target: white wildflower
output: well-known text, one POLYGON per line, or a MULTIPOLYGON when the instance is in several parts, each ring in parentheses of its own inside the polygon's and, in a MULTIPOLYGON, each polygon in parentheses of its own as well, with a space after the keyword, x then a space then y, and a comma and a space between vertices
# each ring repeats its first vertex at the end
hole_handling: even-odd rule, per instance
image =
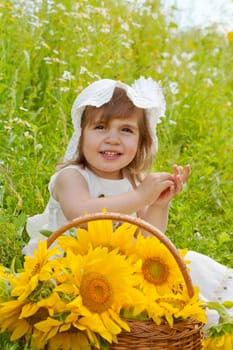
POLYGON ((176 55, 174 55, 172 56, 172 60, 171 60, 173 65, 177 66, 175 67, 180 67, 181 66, 181 62, 176 55))
POLYGON ((68 87, 61 87, 60 90, 62 92, 67 92, 71 89, 68 87))
POLYGON ((179 87, 177 82, 169 82, 169 87, 172 94, 175 95, 179 93, 179 87))
POLYGON ((108 24, 103 24, 102 29, 101 27, 100 32, 105 33, 109 33, 111 28, 110 27, 108 24))
POLYGON ((129 31, 129 27, 128 23, 125 23, 125 22, 121 24, 121 28, 126 31, 129 31))
POLYGON ((193 58, 194 54, 194 52, 189 53, 185 52, 182 52, 181 54, 181 58, 184 60, 189 61, 193 58))
POLYGON ((65 70, 64 71, 62 76, 62 80, 64 81, 68 81, 75 80, 75 78, 69 71, 65 70))
POLYGON ((204 82, 206 85, 206 86, 210 87, 214 85, 213 81, 209 78, 204 78, 204 82))
POLYGON ((89 32, 95 32, 96 29, 92 26, 90 25, 87 27, 89 32))
POLYGON ((36 150, 40 150, 43 149, 43 145, 41 144, 36 144, 35 147, 36 150))
POLYGON ((158 14, 155 12, 154 11, 151 15, 151 17, 155 20, 159 19, 158 18, 158 14))
POLYGON ((132 22, 132 26, 136 28, 142 28, 142 25, 138 23, 134 22, 132 22))
POLYGON ((88 73, 88 69, 86 67, 82 66, 80 68, 79 74, 81 75, 87 73, 88 73))
POLYGON ((62 3, 58 3, 57 5, 56 3, 56 7, 61 10, 65 11, 66 9, 66 8, 62 3))
POLYGON ((214 67, 210 70, 212 71, 212 75, 213 77, 217 77, 219 73, 218 68, 214 67))
POLYGON ((195 70, 196 66, 196 62, 191 61, 191 63, 190 61, 187 65, 188 70, 194 75, 198 74, 197 73, 196 68, 195 70))
POLYGON ((42 41, 41 44, 41 46, 46 47, 44 48, 50 49, 50 46, 44 41, 42 41))
POLYGON ((52 64, 52 58, 50 57, 44 57, 43 59, 46 63, 47 64, 52 64))
POLYGON ((28 132, 30 131, 25 131, 24 133, 24 137, 27 139, 33 139, 33 136, 28 132))
POLYGON ((162 52, 161 55, 163 58, 167 58, 171 56, 170 55, 168 52, 162 52))
POLYGON ((170 125, 175 125, 178 124, 174 121, 170 119, 168 122, 170 125))
POLYGON ((220 49, 218 48, 214 48, 212 51, 212 55, 214 56, 219 53, 220 49))
POLYGON ((28 112, 28 109, 22 106, 21 106, 18 108, 22 111, 28 112))
POLYGON ((53 61, 61 64, 65 65, 68 63, 66 61, 60 60, 60 59, 55 57, 55 58, 52 59, 53 61))
POLYGON ((123 46, 129 49, 131 47, 131 43, 129 41, 127 42, 122 42, 122 46, 123 46))

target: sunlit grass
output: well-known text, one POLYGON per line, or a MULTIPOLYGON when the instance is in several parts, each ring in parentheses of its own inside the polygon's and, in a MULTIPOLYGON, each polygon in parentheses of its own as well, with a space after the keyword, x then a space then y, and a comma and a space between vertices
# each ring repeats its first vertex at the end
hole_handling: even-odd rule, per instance
MULTIPOLYGON (((158 127, 159 141, 159 151, 154 165, 155 170, 171 170, 172 164, 191 164, 192 173, 184 192, 173 201, 167 233, 177 247, 187 247, 207 254, 232 267, 233 247, 233 220, 232 216, 233 198, 233 126, 232 122, 233 108, 233 91, 232 60, 233 48, 232 33, 221 37, 212 27, 203 35, 200 31, 180 34, 174 24, 166 25, 163 17, 159 12, 158 1, 148 1, 144 7, 137 10, 126 6, 119 1, 78 1, 66 0, 61 2, 45 2, 34 14, 23 11, 23 0, 16 9, 10 1, 0 1, 1 29, 0 54, 0 148, 1 152, 0 169, 0 248, 1 263, 10 267, 14 258, 16 268, 22 264, 21 249, 27 239, 25 228, 26 217, 43 211, 48 199, 47 185, 56 163, 61 160, 72 132, 70 110, 75 97, 89 83, 99 78, 114 78, 130 83, 141 75, 148 76, 160 81, 167 99, 167 116, 158 127)), ((11 344, 2 336, 0 344, 10 350, 22 350, 22 345, 11 344)))

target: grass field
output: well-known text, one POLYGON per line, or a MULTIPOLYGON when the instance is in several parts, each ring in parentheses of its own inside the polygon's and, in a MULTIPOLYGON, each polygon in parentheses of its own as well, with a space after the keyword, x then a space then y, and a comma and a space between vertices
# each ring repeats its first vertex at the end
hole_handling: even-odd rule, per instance
MULTIPOLYGON (((192 172, 185 191, 172 202, 167 233, 177 247, 186 247, 209 255, 224 264, 233 267, 233 122, 233 77, 232 70, 233 38, 232 32, 220 37, 212 27, 203 32, 199 31, 180 33, 174 23, 167 23, 159 10, 159 2, 147 0, 147 5, 138 9, 127 6, 119 1, 81 1, 64 0, 60 1, 44 1, 34 14, 25 10, 21 1, 17 7, 10 1, 0 1, 0 12, 1 39, 0 46, 0 148, 1 152, 0 167, 0 259, 2 264, 9 266, 13 263, 16 269, 22 267, 22 247, 28 239, 25 229, 26 217, 42 212, 48 199, 47 185, 56 163, 61 160, 72 132, 70 109, 77 94, 90 83, 99 78, 111 78, 131 83, 141 75, 161 81, 167 104, 166 116, 158 126, 159 150, 154 166, 155 171, 171 170, 173 164, 191 164, 192 172)), ((22 345, 11 342, 5 335, 0 338, 1 350, 22 350, 22 345)))

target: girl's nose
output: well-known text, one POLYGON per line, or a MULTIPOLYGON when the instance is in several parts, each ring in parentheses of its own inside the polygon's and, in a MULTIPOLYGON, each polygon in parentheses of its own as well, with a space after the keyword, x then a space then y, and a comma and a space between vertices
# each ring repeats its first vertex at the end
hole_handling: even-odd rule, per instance
POLYGON ((106 134, 105 142, 109 144, 118 144, 120 143, 119 134, 118 135, 117 131, 112 131, 114 130, 110 131, 109 131, 107 135, 106 134))

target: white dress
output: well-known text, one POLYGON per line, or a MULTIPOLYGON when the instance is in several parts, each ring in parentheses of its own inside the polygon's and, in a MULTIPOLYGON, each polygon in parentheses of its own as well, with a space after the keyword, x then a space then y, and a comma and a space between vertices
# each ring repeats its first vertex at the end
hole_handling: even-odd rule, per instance
MULTIPOLYGON (((50 198, 47 205, 45 210, 42 214, 38 214, 29 218, 27 222, 26 229, 29 235, 30 239, 27 245, 22 250, 23 254, 31 256, 33 255, 33 251, 37 248, 39 240, 44 240, 48 238, 39 232, 46 230, 51 231, 55 231, 62 226, 68 221, 64 215, 59 202, 54 199, 52 193, 57 176, 62 172, 72 168, 80 172, 83 176, 87 182, 91 197, 96 198, 104 196, 110 196, 119 194, 127 192, 133 189, 132 185, 126 177, 122 179, 117 180, 113 180, 102 178, 97 176, 87 168, 84 169, 79 166, 75 165, 70 165, 60 170, 53 175, 50 180, 48 187, 50 194, 50 198)), ((136 215, 135 213, 131 215, 136 215)))
MULTIPOLYGON (((126 178, 119 180, 111 180, 98 177, 87 168, 83 169, 75 165, 71 165, 55 173, 51 178, 49 185, 50 198, 44 213, 32 217, 28 219, 27 225, 26 229, 30 237, 30 241, 23 249, 23 254, 28 255, 33 255, 33 250, 37 248, 38 240, 48 239, 40 233, 41 228, 51 231, 56 230, 67 222, 67 220, 62 211, 59 202, 54 199, 52 195, 52 191, 57 177, 59 173, 71 168, 75 169, 81 173, 87 182, 91 196, 95 198, 103 196, 117 195, 118 194, 127 192, 132 190, 132 186, 129 180, 126 178)), ((188 251, 185 259, 190 261, 190 275, 194 286, 199 286, 201 298, 206 301, 233 301, 233 269, 228 268, 205 255, 192 251, 188 251)), ((207 314, 209 319, 208 323, 212 323, 218 320, 217 312, 209 310, 207 314)), ((233 307, 230 311, 233 315, 233 307)))

